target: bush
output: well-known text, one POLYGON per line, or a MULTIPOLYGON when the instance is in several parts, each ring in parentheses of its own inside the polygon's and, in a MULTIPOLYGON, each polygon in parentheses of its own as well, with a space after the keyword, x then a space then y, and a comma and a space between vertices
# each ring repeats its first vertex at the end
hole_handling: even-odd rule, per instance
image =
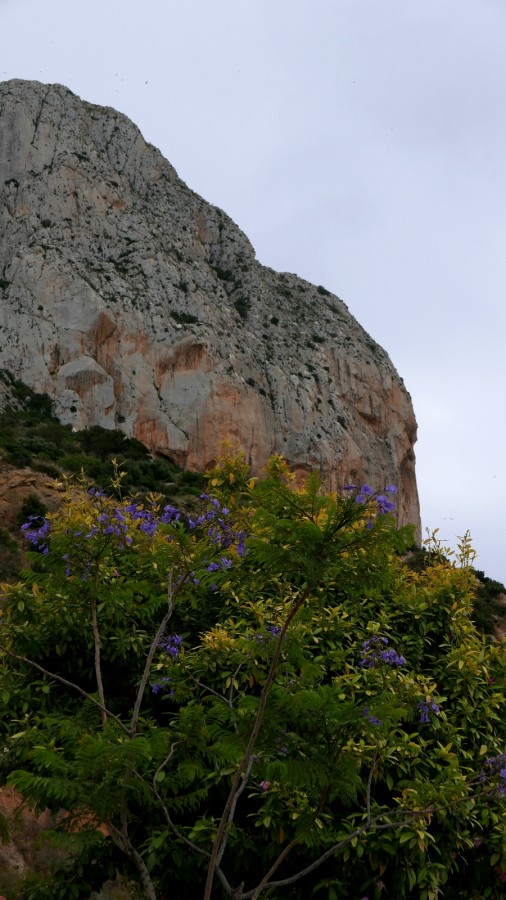
POLYGON ((48 511, 47 507, 38 495, 34 493, 30 493, 25 499, 22 504, 18 516, 18 522, 20 526, 31 520, 34 527, 40 527, 42 524, 48 511))
MULTIPOLYGON (((17 543, 12 537, 6 529, 0 527, 0 581, 9 580, 9 581, 18 576, 21 562, 17 543)), ((2 835, 1 822, 1 814, 0 817, 0 839, 2 835)))
POLYGON ((505 659, 503 647, 486 644, 472 624, 473 577, 469 543, 463 539, 457 566, 435 545, 432 564, 415 573, 399 561, 414 539, 411 528, 397 531, 391 514, 393 486, 375 494, 367 485, 342 497, 326 496, 315 474, 298 488, 283 461, 274 459, 264 480, 251 479, 245 461, 236 455, 209 473, 209 487, 217 496, 202 495, 200 510, 190 515, 170 506, 110 499, 100 490, 70 493, 60 512, 26 535, 37 553, 37 570, 10 589, 2 639, 3 680, 0 773, 31 803, 107 825, 106 847, 120 851, 150 900, 170 888, 175 896, 209 896, 213 881, 223 896, 324 897, 376 897, 384 889, 391 897, 500 897, 505 866, 506 771, 504 705, 505 659))
POLYGON ((149 452, 143 444, 134 438, 127 438, 124 433, 118 430, 110 430, 97 425, 76 433, 75 438, 84 451, 102 459, 121 454, 132 459, 144 459, 149 458, 149 452))

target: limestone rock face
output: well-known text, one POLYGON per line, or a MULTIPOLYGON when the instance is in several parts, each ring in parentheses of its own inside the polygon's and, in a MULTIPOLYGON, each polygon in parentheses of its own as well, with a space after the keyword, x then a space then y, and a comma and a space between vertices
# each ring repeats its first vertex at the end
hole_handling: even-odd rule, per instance
POLYGON ((416 424, 409 395, 386 353, 367 335, 339 298, 290 274, 278 273, 258 263, 250 242, 226 214, 197 196, 178 177, 174 169, 123 114, 83 102, 64 86, 16 81, 0 83, 0 364, 34 389, 53 396, 60 419, 80 429, 92 424, 120 428, 182 465, 202 471, 215 460, 224 437, 236 438, 258 472, 272 453, 280 453, 299 470, 319 469, 332 489, 364 479, 377 488, 394 481, 399 487, 399 520, 419 524, 413 445, 416 439, 416 424))

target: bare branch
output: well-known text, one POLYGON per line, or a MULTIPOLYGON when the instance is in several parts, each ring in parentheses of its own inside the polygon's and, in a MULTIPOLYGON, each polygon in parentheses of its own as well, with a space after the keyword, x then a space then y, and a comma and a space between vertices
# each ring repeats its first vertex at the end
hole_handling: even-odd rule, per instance
POLYGON ((233 705, 232 699, 234 690, 234 682, 239 672, 243 666, 245 662, 241 661, 232 676, 229 694, 229 704, 232 709, 233 705))
POLYGON ((159 773, 163 770, 172 757, 174 753, 176 748, 181 741, 175 741, 171 746, 170 750, 164 761, 160 765, 157 769, 153 777, 153 788, 156 792, 156 787, 157 777, 159 773))
MULTIPOLYGON (((101 642, 98 622, 97 607, 97 603, 96 594, 90 598, 91 612, 92 629, 94 644, 94 663, 98 694, 102 705, 101 716, 102 726, 105 727, 107 719, 105 712, 105 695, 102 677, 101 666, 101 642)), ((97 571, 94 579, 96 591, 97 585, 97 571)))
POLYGON ((197 679, 185 668, 184 672, 190 676, 195 684, 204 690, 210 693, 225 703, 229 708, 233 709, 233 705, 229 699, 225 696, 216 691, 207 685, 201 682, 197 679))
POLYGON ((81 688, 76 684, 44 668, 34 661, 22 655, 17 654, 0 644, 0 649, 8 655, 31 666, 43 674, 52 679, 75 691, 89 701, 109 718, 113 720, 120 726, 122 730, 129 734, 129 730, 120 719, 92 696, 81 688))
MULTIPOLYGON (((356 838, 360 837, 368 831, 375 832, 390 830, 405 826, 409 827, 412 821, 430 815, 447 810, 477 796, 477 792, 453 800, 438 807, 431 807, 421 810, 411 810, 405 809, 389 810, 370 819, 370 811, 368 811, 368 821, 331 847, 311 864, 294 875, 282 880, 268 881, 269 873, 257 887, 242 894, 241 900, 257 900, 261 893, 267 889, 287 886, 295 883, 317 869, 328 859, 356 838), (383 821, 390 818, 394 821, 383 821)), ((291 842, 280 856, 271 869, 275 869, 293 846, 295 842, 291 842)), ((493 787, 479 793, 486 796, 493 793, 493 787)), ((369 782, 373 776, 369 773, 369 782)), ((375 763, 371 771, 375 770, 375 763)))
POLYGON ((235 796, 241 784, 242 775, 249 763, 260 731, 263 720, 268 697, 275 677, 283 643, 288 628, 296 614, 310 594, 311 588, 307 586, 298 601, 294 603, 281 630, 267 677, 264 683, 254 724, 245 751, 234 776, 230 790, 217 831, 211 854, 203 900, 210 900, 217 857, 220 851, 225 832, 231 821, 230 814, 234 801, 235 796))
POLYGON ((172 579, 173 573, 171 569, 168 575, 167 595, 168 609, 160 624, 155 637, 151 644, 146 661, 137 694, 130 724, 129 734, 133 737, 136 732, 138 720, 143 699, 144 693, 149 676, 154 655, 158 647, 167 625, 172 615, 174 606, 174 594, 172 584, 172 579))
POLYGON ((378 831, 396 828, 403 823, 395 822, 375 825, 375 822, 387 815, 387 812, 383 816, 357 829, 345 838, 331 847, 315 861, 304 869, 292 876, 282 880, 265 882, 257 888, 243 894, 242 900, 251 900, 255 899, 264 891, 273 887, 283 887, 295 883, 316 869, 321 865, 329 858, 353 840, 354 838, 359 837, 365 832, 369 830, 378 831))
POLYGON ((142 885, 144 896, 149 900, 156 900, 156 893, 147 868, 142 858, 136 849, 132 845, 127 832, 124 831, 124 824, 123 821, 121 831, 109 822, 108 828, 111 838, 118 848, 129 857, 137 870, 142 885))
POLYGON ((221 845, 216 858, 216 865, 219 866, 226 847, 230 831, 230 826, 233 821, 238 800, 245 788, 247 784, 253 763, 258 757, 252 755, 249 760, 241 783, 235 794, 228 818, 228 827, 225 831, 221 845))

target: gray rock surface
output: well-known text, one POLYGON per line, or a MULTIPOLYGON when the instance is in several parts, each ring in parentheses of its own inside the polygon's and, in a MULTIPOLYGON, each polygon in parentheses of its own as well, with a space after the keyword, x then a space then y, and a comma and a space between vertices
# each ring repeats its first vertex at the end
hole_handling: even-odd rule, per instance
POLYGON ((366 480, 377 488, 391 481, 398 484, 400 521, 420 523, 413 448, 416 425, 410 398, 388 355, 363 330, 340 299, 291 274, 278 273, 259 264, 248 239, 226 214, 191 191, 157 150, 145 142, 136 126, 120 113, 84 102, 63 86, 13 80, 0 85, 0 363, 33 388, 55 397, 58 416, 78 429, 94 423, 119 428, 181 464, 202 471, 217 458, 223 438, 236 438, 258 472, 272 453, 281 453, 298 470, 319 469, 333 490, 345 482, 366 480))

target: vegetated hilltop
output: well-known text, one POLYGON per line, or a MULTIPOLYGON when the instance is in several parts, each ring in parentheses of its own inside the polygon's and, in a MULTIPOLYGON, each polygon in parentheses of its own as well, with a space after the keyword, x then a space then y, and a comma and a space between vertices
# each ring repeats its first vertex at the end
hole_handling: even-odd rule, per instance
POLYGON ((398 484, 400 522, 420 524, 413 453, 416 425, 410 398, 388 355, 365 332, 338 297, 291 274, 280 274, 260 264, 248 239, 224 213, 192 192, 178 177, 174 169, 123 114, 83 102, 64 86, 14 80, 0 84, 0 365, 55 400, 58 418, 79 429, 95 425, 119 429, 186 468, 203 471, 216 459, 224 436, 238 438, 257 473, 273 453, 281 453, 296 470, 320 470, 332 490, 349 481, 398 484))
POLYGON ((52 402, 47 394, 37 394, 5 370, 0 371, 0 580, 9 582, 18 577, 23 564, 23 544, 19 527, 30 516, 53 512, 60 507, 65 477, 84 475, 91 483, 109 485, 117 472, 114 459, 122 473, 121 492, 133 495, 143 495, 153 492, 190 508, 206 482, 199 473, 184 470, 164 458, 154 459, 148 448, 134 438, 128 438, 120 431, 95 426, 73 433, 71 426, 61 424, 52 414, 52 402))
MULTIPOLYGON (((53 512, 60 507, 65 478, 85 476, 92 484, 110 486, 118 467, 124 474, 121 484, 121 495, 143 496, 153 492, 190 510, 207 482, 199 473, 182 469, 162 456, 157 457, 137 439, 128 437, 121 431, 94 426, 74 432, 70 425, 63 425, 53 414, 53 404, 49 395, 36 393, 6 370, 0 370, 0 535, 0 581, 10 582, 18 576, 24 561, 20 526, 30 516, 53 512)), ((506 587, 481 571, 475 570, 477 580, 474 605, 474 621, 481 633, 502 638, 506 631, 506 587)), ((430 556, 423 548, 411 553, 407 561, 409 568, 421 571, 430 561, 430 556)))

